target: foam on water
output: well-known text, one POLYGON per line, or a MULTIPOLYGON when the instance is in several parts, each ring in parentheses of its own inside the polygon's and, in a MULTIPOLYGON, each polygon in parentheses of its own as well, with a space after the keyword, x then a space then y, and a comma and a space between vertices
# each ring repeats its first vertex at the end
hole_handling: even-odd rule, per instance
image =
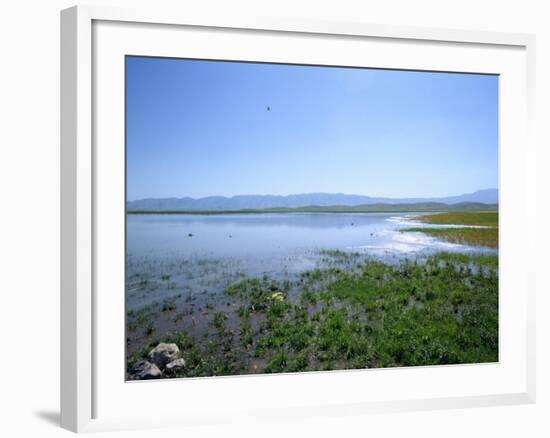
POLYGON ((451 251, 456 250, 467 250, 471 248, 469 246, 445 242, 419 232, 409 232, 405 233, 398 231, 390 230, 386 230, 379 233, 387 236, 382 243, 377 245, 361 245, 347 248, 351 250, 357 250, 367 252, 384 252, 382 253, 393 252, 407 254, 424 251, 428 249, 436 251, 437 250, 451 251))
POLYGON ((418 228, 492 228, 488 226, 478 225, 471 225, 449 224, 434 224, 422 222, 415 220, 418 217, 427 214, 416 214, 412 215, 393 216, 385 220, 399 225, 410 227, 418 228))

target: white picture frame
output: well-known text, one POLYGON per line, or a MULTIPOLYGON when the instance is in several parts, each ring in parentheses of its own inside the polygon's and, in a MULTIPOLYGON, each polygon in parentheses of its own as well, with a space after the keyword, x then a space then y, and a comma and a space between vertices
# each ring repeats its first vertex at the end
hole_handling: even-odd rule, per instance
POLYGON ((535 211, 521 208, 523 201, 535 206, 535 148, 533 128, 535 38, 530 35, 349 23, 246 17, 240 14, 231 17, 201 16, 190 11, 134 10, 94 6, 79 6, 61 11, 61 426, 76 432, 214 423, 248 418, 301 417, 497 405, 535 402, 534 278, 533 263, 536 230, 535 211), (371 44, 379 66, 425 70, 476 71, 504 75, 500 90, 505 103, 501 110, 501 241, 501 273, 505 273, 506 287, 514 287, 518 296, 504 294, 501 315, 503 360, 492 366, 418 367, 414 370, 395 369, 376 372, 352 371, 275 376, 214 378, 126 384, 120 370, 110 372, 104 359, 112 350, 117 358, 112 368, 123 368, 118 348, 124 348, 124 337, 114 336, 111 343, 104 333, 118 333, 125 314, 119 313, 120 295, 111 304, 105 293, 114 283, 115 296, 124 267, 107 258, 107 240, 114 242, 108 252, 120 255, 120 205, 120 181, 124 174, 119 147, 121 95, 120 55, 130 54, 178 55, 182 42, 169 46, 166 41, 195 36, 206 39, 190 49, 194 57, 212 58, 221 50, 218 32, 233 32, 227 40, 229 59, 240 59, 239 50, 249 50, 248 60, 259 60, 257 40, 269 41, 274 52, 261 55, 289 61, 300 61, 299 47, 294 55, 289 46, 301 39, 314 56, 327 56, 339 65, 356 65, 345 54, 347 45, 371 44), (192 406, 176 406, 168 412, 163 405, 148 406, 148 416, 123 406, 140 397, 170 397, 173 385, 184 385, 189 393, 218 397, 219 403, 208 401, 207 397, 194 397, 192 406), (419 382, 435 380, 431 392, 402 388, 384 391, 381 382, 406 382, 412 379, 419 382), (270 403, 259 398, 248 404, 244 399, 259 390, 274 392, 270 403), (301 387, 296 403, 285 402, 284 390, 301 387), (323 54, 315 55, 315 40, 334 41, 334 46, 324 44, 323 54), (528 221, 521 238, 514 237, 514 223, 528 221), (349 389, 368 385, 374 395, 352 393, 349 389), (409 48, 417 47, 419 58, 405 60, 409 48), (456 380, 453 392, 436 383, 456 380), (242 393, 227 410, 228 394, 242 393), (472 378, 478 389, 474 391, 465 381, 472 378), (374 46, 378 44, 395 47, 386 51, 374 46), (115 268, 109 273, 103 268, 107 263, 115 268), (113 99, 105 104, 105 95, 113 99), (327 391, 316 391, 322 385, 327 391))

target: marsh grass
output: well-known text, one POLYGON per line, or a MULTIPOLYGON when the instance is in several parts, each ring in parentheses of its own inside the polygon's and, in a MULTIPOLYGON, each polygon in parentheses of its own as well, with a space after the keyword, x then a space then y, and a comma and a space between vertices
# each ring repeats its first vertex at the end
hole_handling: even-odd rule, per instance
POLYGON ((498 211, 488 211, 486 212, 450 212, 425 215, 415 217, 415 220, 420 222, 432 224, 448 224, 477 226, 498 227, 498 211))
POLYGON ((494 362, 498 360, 498 257, 494 255, 478 255, 439 253, 428 258, 421 263, 407 261, 395 266, 372 260, 359 261, 349 269, 333 267, 304 272, 294 282, 276 280, 267 275, 257 278, 244 277, 225 288, 225 297, 234 313, 214 312, 204 336, 197 338, 182 330, 148 339, 152 345, 156 342, 177 342, 188 365, 176 377, 366 368, 494 362), (233 317, 237 321, 236 325, 229 324, 233 317))
POLYGON ((453 243, 465 245, 479 246, 493 248, 498 248, 498 237, 499 235, 498 228, 407 228, 400 231, 405 232, 421 232, 436 238, 441 239, 453 243))
POLYGON ((454 228, 424 228, 422 227, 401 229, 402 232, 421 232, 429 235, 452 243, 493 248, 498 248, 499 238, 499 232, 498 225, 499 221, 498 212, 494 211, 487 212, 450 212, 418 216, 414 218, 415 221, 437 225, 457 225, 462 227, 454 228))

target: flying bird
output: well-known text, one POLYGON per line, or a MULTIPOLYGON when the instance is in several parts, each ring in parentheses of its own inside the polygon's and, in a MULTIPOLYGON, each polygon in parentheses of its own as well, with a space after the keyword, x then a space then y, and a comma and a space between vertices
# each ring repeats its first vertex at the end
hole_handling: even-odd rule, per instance
POLYGON ((267 105, 267 111, 270 111, 271 110, 269 105, 268 107, 267 105))

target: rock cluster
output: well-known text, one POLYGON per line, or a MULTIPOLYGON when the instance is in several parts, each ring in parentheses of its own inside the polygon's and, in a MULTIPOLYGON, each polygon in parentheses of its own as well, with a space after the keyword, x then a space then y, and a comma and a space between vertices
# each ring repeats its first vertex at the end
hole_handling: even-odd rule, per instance
POLYGON ((160 343, 147 354, 148 360, 143 360, 134 365, 130 371, 130 378, 133 380, 141 380, 158 379, 164 376, 174 375, 177 372, 185 368, 185 360, 181 356, 180 350, 176 344, 172 343, 160 343))

